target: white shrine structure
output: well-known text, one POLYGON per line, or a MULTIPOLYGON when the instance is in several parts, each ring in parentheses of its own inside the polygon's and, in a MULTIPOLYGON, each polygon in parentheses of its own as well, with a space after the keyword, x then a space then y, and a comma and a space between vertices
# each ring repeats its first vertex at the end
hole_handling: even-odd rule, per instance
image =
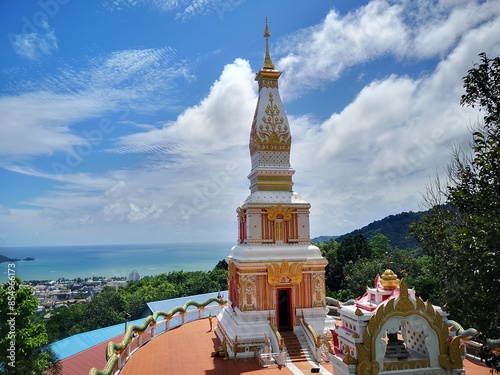
POLYGON ((300 329, 300 319, 306 319, 309 326, 320 332, 324 331, 327 312, 325 297, 325 267, 328 261, 322 256, 319 248, 311 244, 309 221, 310 204, 293 191, 292 177, 294 172, 290 164, 292 138, 287 117, 278 88, 278 82, 281 72, 275 69, 270 57, 268 40, 270 33, 266 20, 264 36, 266 40, 266 50, 263 68, 256 74, 259 89, 258 100, 250 132, 249 146, 251 159, 250 184, 250 194, 245 201, 237 210, 239 225, 238 243, 231 250, 226 260, 228 264, 229 303, 218 316, 217 335, 227 348, 229 356, 242 358, 254 356, 255 350, 271 343, 273 352, 277 352, 284 347, 279 341, 280 335, 276 332, 300 329))
POLYGON ((335 375, 348 375, 352 374, 363 375, 399 374, 410 375, 454 375, 463 374, 464 348, 456 332, 448 328, 446 313, 439 307, 426 302, 415 296, 415 289, 409 289, 404 279, 400 282, 391 270, 387 270, 381 275, 376 276, 374 288, 367 288, 367 292, 352 305, 339 307, 340 321, 333 331, 330 354, 335 375))

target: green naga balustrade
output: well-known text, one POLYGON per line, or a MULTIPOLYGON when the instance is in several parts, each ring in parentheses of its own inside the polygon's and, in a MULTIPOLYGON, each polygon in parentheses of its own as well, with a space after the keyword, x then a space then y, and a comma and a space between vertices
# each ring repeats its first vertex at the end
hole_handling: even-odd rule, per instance
POLYGON ((175 307, 167 312, 158 311, 153 314, 146 317, 141 325, 129 325, 121 342, 117 343, 110 341, 107 346, 106 351, 106 358, 107 362, 103 370, 99 370, 93 367, 89 372, 89 375, 110 375, 117 369, 119 362, 121 353, 129 346, 135 333, 142 334, 149 326, 154 327, 158 318, 163 317, 167 323, 176 313, 185 314, 188 307, 193 306, 203 309, 208 305, 216 301, 221 307, 227 303, 222 299, 214 297, 200 303, 195 301, 188 301, 182 306, 175 307))

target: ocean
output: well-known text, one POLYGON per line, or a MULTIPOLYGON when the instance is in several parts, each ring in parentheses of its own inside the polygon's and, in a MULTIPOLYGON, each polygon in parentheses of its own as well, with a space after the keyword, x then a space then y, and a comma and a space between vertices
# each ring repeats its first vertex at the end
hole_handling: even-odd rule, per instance
MULTIPOLYGON (((95 276, 114 277, 127 277, 133 270, 137 270, 141 276, 154 275, 180 270, 187 271, 210 271, 220 260, 225 259, 234 243, 172 243, 170 244, 117 245, 69 246, 39 247, 0 247, 0 255, 4 255, 10 258, 18 258, 23 259, 29 257, 35 258, 35 261, 20 261, 15 263, 15 274, 24 281, 37 280, 56 280, 60 278, 72 279, 77 277, 86 278, 95 276)), ((0 283, 7 282, 8 263, 0 263, 0 283)))

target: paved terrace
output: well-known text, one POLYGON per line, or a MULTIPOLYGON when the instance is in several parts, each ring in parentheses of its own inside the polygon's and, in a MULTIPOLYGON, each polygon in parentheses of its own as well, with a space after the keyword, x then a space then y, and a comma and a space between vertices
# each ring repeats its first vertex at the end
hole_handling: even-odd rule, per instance
MULTIPOLYGON (((311 367, 319 367, 306 361, 294 363, 280 369, 276 367, 263 369, 259 367, 254 359, 227 360, 211 357, 211 352, 219 348, 220 342, 214 332, 209 332, 209 323, 207 319, 203 319, 185 324, 159 336, 149 342, 137 351, 129 360, 123 368, 119 375, 150 375, 169 374, 210 375, 233 375, 237 374, 260 375, 290 375, 311 374, 311 367)), ((466 360, 464 362, 467 375, 489 375, 489 369, 466 360)), ((321 363, 320 370, 323 375, 333 374, 333 366, 328 363, 321 363)), ((214 328, 216 325, 216 319, 213 320, 214 328)))

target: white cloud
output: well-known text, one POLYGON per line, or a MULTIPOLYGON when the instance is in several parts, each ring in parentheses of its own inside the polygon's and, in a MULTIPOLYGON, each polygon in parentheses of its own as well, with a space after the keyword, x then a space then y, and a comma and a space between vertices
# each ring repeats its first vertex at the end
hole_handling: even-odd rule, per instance
POLYGON ((408 32, 407 27, 401 19, 402 7, 397 5, 389 6, 386 2, 374 1, 358 10, 343 17, 336 10, 331 10, 320 24, 301 31, 285 39, 278 48, 278 52, 285 52, 286 56, 280 59, 276 64, 284 73, 282 85, 285 97, 294 97, 305 91, 312 90, 338 78, 345 69, 356 64, 370 60, 391 52, 397 55, 403 55, 408 41, 408 32))
MULTIPOLYGON (((500 21, 493 2, 441 1, 434 10, 426 1, 390 2, 374 1, 343 17, 334 10, 318 25, 292 36, 281 48, 287 55, 276 64, 285 72, 280 82, 285 108, 289 105, 287 99, 319 88, 337 79, 349 67, 364 64, 388 54, 405 63, 430 57, 441 60, 439 64, 429 63, 427 72, 416 77, 395 74, 369 82, 345 108, 323 121, 304 115, 290 116, 295 189, 312 204, 311 221, 312 235, 344 233, 387 215, 418 208, 427 180, 447 164, 448 146, 451 142, 466 143, 469 138, 468 126, 478 117, 476 111, 459 107, 463 77, 482 50, 493 56, 500 52, 500 21), (408 7, 416 11, 408 17, 408 7)), ((21 203, 38 208, 34 210, 10 209, 10 219, 0 218, 20 228, 26 221, 28 232, 36 229, 45 233, 60 233, 59 243, 70 243, 73 236, 128 242, 192 241, 194 232, 200 241, 230 240, 236 237, 235 209, 248 195, 250 160, 247 144, 256 98, 254 75, 247 61, 238 59, 226 66, 205 97, 162 125, 141 122, 130 135, 119 137, 114 147, 107 150, 119 157, 134 153, 140 162, 126 168, 99 173, 69 173, 59 181, 55 175, 26 168, 9 168, 26 174, 54 180, 58 182, 50 192, 21 203), (36 212, 44 218, 38 229, 36 212)), ((177 105, 167 100, 175 95, 175 78, 192 79, 188 64, 174 62, 178 56, 169 48, 119 51, 92 61, 84 72, 68 68, 43 82, 30 94, 24 93, 0 97, 0 126, 16 122, 16 129, 5 138, 0 137, 0 148, 7 157, 48 154, 80 141, 73 128, 76 122, 128 106, 147 112, 177 105)), ((22 239, 22 229, 13 229, 12 233, 22 239)), ((164 2, 165 6, 179 7, 173 2, 164 2)))
POLYGON ((409 54, 414 53, 418 56, 423 57, 431 57, 437 55, 443 55, 468 31, 484 22, 495 19, 500 13, 499 3, 496 0, 479 3, 473 2, 456 3, 438 4, 445 8, 446 12, 433 8, 433 14, 429 14, 430 17, 422 24, 418 27, 415 37, 413 48, 408 51, 409 54))
POLYGON ((31 60, 35 60, 39 59, 41 55, 51 55, 54 51, 58 49, 57 40, 53 29, 49 26, 46 18, 42 18, 40 21, 40 30, 33 25, 29 28, 34 32, 26 32, 19 34, 9 34, 9 38, 13 47, 15 52, 20 55, 26 57, 31 60))
POLYGON ((10 214, 10 210, 6 207, 2 205, 0 205, 0 216, 9 216, 10 214))
MULTIPOLYGON (((174 80, 180 77, 190 79, 187 66, 181 63, 172 63, 175 52, 167 47, 160 49, 128 50, 115 52, 105 57, 93 60, 88 69, 77 71, 71 68, 65 67, 56 75, 50 76, 36 83, 30 81, 7 85, 8 87, 19 86, 18 93, 0 96, 0 156, 9 160, 13 158, 21 159, 39 155, 50 155, 57 151, 68 151, 73 146, 85 141, 80 132, 76 132, 71 128, 83 120, 97 119, 112 112, 117 112, 123 121, 130 110, 145 113, 175 105, 173 100, 169 102, 168 95, 163 95, 169 90, 174 93, 174 80)), ((97 120, 96 127, 100 126, 97 120)))
POLYGON ((331 10, 320 24, 300 31, 280 41, 277 51, 284 56, 276 64, 284 73, 281 85, 284 97, 293 98, 301 95, 305 92, 316 89, 338 79, 343 72, 350 67, 376 59, 386 55, 391 55, 398 59, 411 58, 423 59, 437 56, 442 57, 455 46, 468 31, 482 24, 497 19, 500 12, 497 0, 492 0, 479 3, 473 2, 444 2, 432 3, 425 1, 398 1, 393 4, 382 1, 373 1, 342 17, 335 9, 331 10))
MULTIPOLYGON (((227 215, 227 207, 236 207, 244 197, 247 186, 245 177, 248 172, 245 167, 249 165, 247 145, 252 117, 256 102, 253 74, 247 61, 238 59, 233 63, 227 65, 204 99, 197 105, 189 108, 180 114, 176 120, 161 128, 141 126, 142 132, 121 138, 117 147, 108 151, 119 153, 144 153, 151 156, 146 158, 143 167, 138 170, 117 170, 103 175, 84 173, 70 173, 64 176, 50 194, 33 199, 24 204, 40 207, 55 227, 62 226, 69 228, 111 223, 160 224, 174 229, 178 236, 188 236, 189 226, 183 224, 206 221, 202 227, 215 225, 213 215, 220 217, 227 215)), ((25 174, 57 180, 57 176, 40 173, 30 169, 17 167, 12 169, 25 174)), ((233 218, 232 208, 226 222, 230 224, 233 218)))
POLYGON ((500 40, 494 31, 499 29, 500 19, 498 18, 464 34, 457 45, 437 66, 431 74, 417 78, 392 76, 373 82, 364 88, 355 99, 339 113, 335 113, 323 123, 312 125, 301 119, 291 119, 291 129, 301 137, 294 144, 294 166, 302 177, 302 195, 313 203, 311 218, 315 220, 312 227, 317 234, 341 234, 387 215, 410 210, 418 210, 428 181, 438 173, 443 174, 449 159, 449 146, 456 143, 467 149, 471 137, 469 128, 481 117, 476 110, 461 107, 459 103, 463 88, 462 78, 471 66, 471 60, 477 60, 479 52, 486 51, 489 56, 500 50, 500 40), (359 222, 359 218, 364 218, 365 222, 359 222))
POLYGON ((197 105, 187 109, 179 115, 176 121, 168 123, 162 128, 134 134, 120 138, 120 145, 109 151, 120 152, 146 152, 162 150, 164 153, 181 155, 183 159, 204 156, 215 151, 219 152, 232 146, 244 144, 248 138, 247 129, 251 122, 252 114, 255 108, 256 96, 253 78, 253 73, 247 61, 237 59, 234 63, 226 65, 219 79, 213 84, 208 95, 197 105))
POLYGON ((175 13, 175 18, 180 21, 186 21, 194 17, 206 15, 212 13, 216 13, 219 18, 223 21, 225 14, 233 10, 245 0, 158 0, 109 0, 103 5, 108 9, 112 11, 125 11, 131 8, 140 6, 150 8, 155 11, 167 13, 175 13))
POLYGON ((82 95, 68 95, 45 91, 39 91, 12 96, 6 96, 0 97, 0 127, 2 134, 0 138, 0 156, 11 158, 23 158, 35 155, 49 155, 56 151, 67 150, 71 144, 77 144, 82 139, 70 131, 68 124, 75 121, 96 116, 102 113, 106 106, 95 98, 82 95))

